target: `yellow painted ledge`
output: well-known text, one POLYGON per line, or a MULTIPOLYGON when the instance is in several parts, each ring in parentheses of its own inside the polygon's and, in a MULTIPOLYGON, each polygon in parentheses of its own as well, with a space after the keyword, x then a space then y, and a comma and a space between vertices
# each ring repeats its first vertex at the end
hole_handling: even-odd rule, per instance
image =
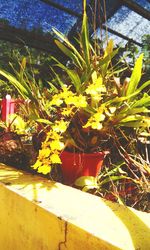
POLYGON ((110 202, 104 200, 94 196, 64 185, 46 180, 40 177, 31 175, 0 164, 0 249, 5 250, 91 250, 107 250, 111 249, 134 250, 150 250, 150 214, 142 212, 110 202))

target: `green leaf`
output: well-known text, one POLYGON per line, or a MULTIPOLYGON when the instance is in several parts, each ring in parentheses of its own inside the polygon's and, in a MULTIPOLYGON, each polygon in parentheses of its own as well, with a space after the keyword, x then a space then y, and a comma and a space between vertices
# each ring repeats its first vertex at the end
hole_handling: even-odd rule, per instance
POLYGON ((121 175, 123 176, 110 176, 106 178, 102 181, 101 180, 100 185, 103 185, 111 181, 112 182, 113 181, 117 181, 123 179, 129 179, 127 178, 129 177, 125 176, 121 175))
POLYGON ((56 93, 57 91, 58 93, 58 88, 52 83, 48 81, 47 82, 49 85, 52 91, 56 93))
POLYGON ((133 107, 128 109, 126 112, 126 115, 134 115, 144 113, 150 113, 150 110, 143 106, 144 107, 137 107, 133 108, 133 107))
POLYGON ((113 52, 114 44, 113 40, 111 38, 108 42, 106 49, 106 52, 108 55, 112 53, 113 52))
POLYGON ((138 115, 138 114, 136 115, 132 115, 125 118, 120 121, 120 126, 124 126, 129 127, 138 128, 143 127, 141 128, 146 128, 150 127, 150 117, 142 115, 138 115))
POLYGON ((101 66, 105 64, 109 64, 112 58, 118 53, 118 49, 116 49, 109 54, 103 58, 101 59, 100 60, 98 65, 101 66))
MULTIPOLYGON (((139 88, 139 89, 130 95, 126 96, 118 97, 118 96, 113 99, 112 99, 105 103, 108 105, 109 104, 116 103, 120 103, 118 102, 123 103, 124 101, 131 100, 132 97, 134 97, 138 96, 141 92, 141 88, 139 88)), ((133 102, 132 100, 131 104, 133 102)), ((146 83, 148 83, 147 81, 146 83)), ((149 82, 150 84, 150 81, 149 82)), ((129 107, 129 104, 128 105, 129 107)))
POLYGON ((25 56, 22 60, 22 61, 20 65, 20 69, 19 80, 22 81, 23 79, 24 71, 26 67, 26 59, 25 56))
POLYGON ((84 58, 86 62, 87 68, 90 64, 90 47, 89 36, 88 23, 86 11, 86 0, 84 0, 83 5, 83 19, 82 24, 81 37, 81 41, 82 47, 84 54, 84 58))
POLYGON ((132 106, 132 108, 141 107, 146 107, 150 106, 150 96, 146 93, 145 92, 143 96, 140 100, 136 100, 136 101, 132 106))
POLYGON ((97 179, 95 177, 91 176, 81 176, 83 177, 79 177, 75 182, 75 185, 80 187, 89 186, 97 186, 97 179))
POLYGON ((118 50, 114 50, 113 52, 113 43, 112 38, 108 43, 108 44, 105 50, 104 56, 104 60, 106 60, 105 65, 104 63, 101 67, 102 71, 102 76, 104 77, 107 73, 108 68, 112 58, 114 56, 117 54, 118 50))
POLYGON ((125 201, 124 203, 123 198, 120 198, 117 194, 117 199, 118 203, 125 206, 125 201))
POLYGON ((136 61, 135 64, 131 77, 130 81, 127 87, 126 94, 127 96, 130 95, 136 91, 137 89, 138 84, 141 78, 142 70, 142 65, 143 55, 142 53, 136 61))
POLYGON ((72 81, 72 82, 75 87, 77 92, 80 90, 81 84, 80 78, 77 73, 76 71, 72 70, 67 70, 67 72, 69 76, 72 81))
POLYGON ((127 68, 128 67, 124 67, 124 68, 114 70, 116 69, 113 69, 113 71, 110 71, 109 76, 113 76, 125 71, 127 68))
POLYGON ((61 33, 55 29, 54 28, 52 29, 55 34, 64 42, 65 42, 66 45, 71 49, 72 49, 72 50, 77 57, 79 61, 80 61, 84 64, 82 65, 85 65, 85 61, 84 60, 80 54, 77 50, 69 41, 66 36, 61 33))
POLYGON ((49 125, 51 125, 53 123, 49 121, 50 120, 44 119, 40 118, 42 119, 35 119, 36 122, 43 123, 49 125))
POLYGON ((147 81, 140 86, 137 90, 138 94, 139 93, 144 89, 150 85, 150 80, 147 81))
POLYGON ((99 174, 98 178, 100 182, 100 178, 103 177, 109 176, 113 175, 118 172, 122 174, 126 174, 127 173, 123 171, 121 167, 124 165, 124 162, 119 163, 121 164, 118 163, 117 167, 115 164, 114 167, 114 168, 108 171, 108 169, 106 169, 106 173, 101 176, 99 174))
POLYGON ((54 60, 58 63, 55 65, 62 69, 67 73, 70 78, 72 82, 72 83, 76 89, 77 93, 80 89, 81 85, 81 81, 79 76, 76 71, 72 70, 70 70, 56 59, 54 60))
POLYGON ((134 121, 140 121, 144 118, 140 115, 132 115, 128 116, 120 121, 122 122, 123 123, 134 121))
MULTIPOLYGON (((59 86, 63 87, 64 83, 62 81, 59 76, 51 66, 50 67, 51 71, 52 71, 56 78, 55 80, 59 86)), ((53 59, 56 61, 56 60, 54 57, 53 59)))
POLYGON ((64 45, 64 44, 57 40, 55 40, 56 45, 57 45, 62 52, 66 55, 74 62, 76 66, 81 68, 82 70, 82 66, 77 56, 73 53, 71 49, 67 48, 68 47, 64 45))
POLYGON ((30 89, 27 85, 25 86, 22 85, 14 76, 7 72, 2 70, 0 70, 0 74, 6 78, 18 91, 20 94, 24 99, 28 98, 32 100, 32 93, 30 89))
POLYGON ((25 70, 27 61, 25 56, 22 60, 21 64, 21 68, 24 70, 25 70))
POLYGON ((121 124, 119 125, 124 127, 125 126, 131 128, 142 128, 140 127, 145 128, 149 127, 148 126, 148 124, 143 122, 144 121, 130 121, 132 122, 121 123, 123 124, 119 123, 121 124))
POLYGON ((92 189, 95 189, 99 187, 91 185, 90 185, 88 186, 84 186, 82 189, 82 191, 86 192, 92 189))

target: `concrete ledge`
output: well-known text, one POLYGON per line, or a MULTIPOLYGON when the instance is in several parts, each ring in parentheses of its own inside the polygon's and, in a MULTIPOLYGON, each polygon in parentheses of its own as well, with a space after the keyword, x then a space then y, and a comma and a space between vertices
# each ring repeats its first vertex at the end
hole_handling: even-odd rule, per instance
POLYGON ((110 202, 103 200, 98 197, 88 194, 64 185, 46 180, 40 177, 21 172, 1 164, 0 167, 0 245, 3 250, 63 250, 67 249, 72 250, 105 250, 114 249, 131 250, 135 249, 146 250, 150 249, 150 214, 142 212, 110 202))

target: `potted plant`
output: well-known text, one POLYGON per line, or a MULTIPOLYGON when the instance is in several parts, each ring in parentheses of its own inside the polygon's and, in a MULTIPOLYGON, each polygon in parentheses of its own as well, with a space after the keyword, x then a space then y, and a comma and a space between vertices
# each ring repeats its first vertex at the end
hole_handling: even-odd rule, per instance
POLYGON ((27 136, 28 132, 27 133, 28 128, 28 124, 23 120, 21 116, 14 114, 12 114, 8 116, 6 121, 1 121, 0 119, 0 130, 1 128, 0 137, 0 162, 3 163, 23 169, 28 169, 30 165, 29 161, 30 161, 29 153, 27 152, 24 144, 22 140, 22 137, 27 136))
MULTIPOLYGON (((150 97, 147 93, 141 93, 145 88, 150 85, 150 81, 140 84, 142 72, 142 63, 143 55, 141 54, 137 60, 133 69, 130 79, 123 82, 119 82, 119 74, 127 69, 125 68, 118 68, 117 65, 112 65, 112 58, 118 53, 118 49, 114 49, 112 39, 108 42, 106 48, 102 49, 96 42, 93 46, 90 41, 88 29, 88 23, 86 11, 86 0, 84 0, 84 6, 82 27, 78 42, 78 48, 68 41, 66 37, 56 30, 54 31, 57 37, 56 44, 66 56, 70 59, 69 63, 65 65, 53 57, 55 64, 53 70, 55 77, 49 84, 51 87, 51 95, 46 96, 42 94, 39 99, 31 98, 31 105, 30 109, 36 111, 38 115, 35 120, 39 123, 43 123, 46 128, 46 138, 42 145, 36 162, 33 167, 41 173, 48 174, 53 166, 61 163, 64 177, 64 182, 70 185, 74 183, 75 179, 83 175, 97 175, 102 165, 103 160, 108 153, 110 148, 110 144, 114 141, 121 152, 125 153, 124 159, 129 165, 132 160, 126 154, 123 149, 127 141, 127 137, 131 134, 137 136, 140 131, 148 131, 150 123, 149 113, 150 97), (91 155, 94 160, 102 160, 94 170, 94 164, 91 159, 91 155), (38 112, 39 108, 36 109, 36 102, 42 104, 42 112, 38 112), (62 70, 62 74, 57 74, 54 69, 57 67, 62 70), (69 162, 68 166, 65 165, 69 162)), ((21 94, 21 83, 12 79, 5 71, 0 71, 0 73, 4 76, 18 88, 21 94)), ((29 91, 29 87, 23 80, 23 92, 28 98, 33 97, 34 91, 29 91)))
POLYGON ((42 121, 50 125, 50 129, 47 133, 46 139, 42 144, 42 148, 39 152, 38 160, 33 167, 46 174, 51 171, 52 164, 62 164, 62 168, 65 183, 72 184, 78 176, 87 175, 96 176, 101 168, 104 157, 108 153, 111 139, 116 140, 116 144, 121 148, 120 137, 125 141, 129 133, 137 134, 139 130, 148 130, 150 123, 149 113, 150 97, 147 93, 141 93, 150 84, 150 80, 139 85, 142 73, 142 63, 143 55, 141 54, 137 60, 133 69, 130 79, 126 80, 122 83, 118 81, 118 76, 120 72, 125 71, 125 68, 119 69, 111 65, 111 59, 117 54, 118 50, 113 48, 113 41, 109 41, 106 47, 103 51, 97 44, 93 47, 90 42, 88 30, 88 24, 86 12, 86 1, 84 1, 84 7, 82 27, 80 37, 78 42, 79 46, 78 50, 72 45, 64 35, 55 30, 54 32, 60 40, 56 40, 56 44, 70 59, 70 66, 63 64, 55 58, 53 58, 56 63, 55 66, 63 70, 63 77, 56 74, 55 82, 51 83, 54 89, 54 93, 47 104, 50 114, 49 120, 42 121), (95 169, 91 157, 96 161, 101 160, 95 169))

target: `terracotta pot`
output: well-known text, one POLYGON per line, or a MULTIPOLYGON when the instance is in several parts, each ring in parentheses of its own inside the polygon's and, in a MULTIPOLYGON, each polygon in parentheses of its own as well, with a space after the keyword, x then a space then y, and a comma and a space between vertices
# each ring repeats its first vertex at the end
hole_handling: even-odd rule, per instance
POLYGON ((105 155, 109 152, 105 152, 89 153, 91 154, 85 153, 76 153, 65 151, 63 151, 60 156, 62 163, 62 170, 64 181, 65 184, 69 184, 69 185, 73 184, 76 179, 81 176, 97 176, 102 166, 105 155))

